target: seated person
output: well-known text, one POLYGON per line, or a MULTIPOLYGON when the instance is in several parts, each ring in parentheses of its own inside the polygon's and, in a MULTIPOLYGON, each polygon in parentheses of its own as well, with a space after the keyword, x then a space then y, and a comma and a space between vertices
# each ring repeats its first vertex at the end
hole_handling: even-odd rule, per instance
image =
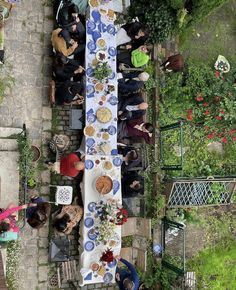
POLYGON ((80 82, 76 82, 66 81, 58 86, 58 88, 56 85, 55 92, 55 100, 58 105, 72 105, 70 104, 78 105, 82 104, 84 102, 84 98, 82 94, 84 94, 84 89, 81 83, 80 82))
POLYGON ((138 94, 135 98, 131 97, 128 98, 124 100, 119 101, 118 106, 118 116, 120 120, 125 120, 138 119, 145 115, 148 105, 147 103, 143 101, 143 98, 139 95, 138 94))
POLYGON ((142 118, 138 118, 140 119, 136 119, 125 121, 120 121, 118 124, 118 140, 121 140, 125 138, 135 137, 139 137, 144 139, 147 144, 152 144, 153 142, 152 134, 154 130, 152 124, 148 123, 144 123, 142 118))
POLYGON ((149 79, 149 74, 145 72, 139 73, 141 72, 134 72, 130 73, 118 73, 118 90, 119 94, 124 95, 126 95, 130 93, 136 92, 144 88, 144 83, 145 82, 149 79))
POLYGON ((115 257, 121 262, 128 268, 126 269, 119 267, 116 268, 116 281, 118 285, 120 290, 138 290, 139 286, 139 280, 137 272, 134 266, 126 260, 122 258, 119 256, 115 257))
POLYGON ((125 25, 120 26, 122 27, 118 30, 116 37, 116 41, 118 47, 119 46, 126 43, 131 43, 133 49, 135 49, 144 44, 148 37, 148 33, 144 25, 137 21, 134 22, 125 24, 125 25))
POLYGON ((58 29, 53 30, 51 39, 52 45, 55 51, 61 53, 65 56, 67 57, 73 55, 76 57, 76 53, 77 54, 81 53, 81 49, 83 50, 85 45, 79 46, 78 42, 74 40, 71 37, 70 44, 67 44, 65 40, 62 35, 62 29, 60 28, 56 28, 58 29))
POLYGON ((124 64, 132 68, 138 68, 143 66, 147 64, 150 58, 148 54, 149 54, 149 48, 146 46, 148 45, 144 45, 134 50, 127 50, 117 55, 117 61, 119 65, 119 68, 121 68, 120 64, 124 64))
POLYGON ((140 156, 139 156, 137 151, 134 147, 128 146, 124 144, 119 143, 118 146, 118 150, 119 154, 123 155, 122 172, 126 172, 140 163, 140 156))
POLYGON ((20 210, 26 209, 29 207, 33 207, 38 206, 35 204, 30 204, 32 203, 14 207, 13 204, 9 204, 7 208, 5 209, 0 209, 0 233, 7 232, 5 231, 19 232, 19 228, 18 227, 16 224, 16 212, 20 210))
POLYGON ((137 172, 133 171, 128 171, 130 172, 126 172, 126 174, 122 176, 121 183, 122 181, 122 196, 125 197, 131 197, 136 196, 139 194, 143 194, 143 177, 138 174, 137 172))
POLYGON ((42 227, 46 222, 48 219, 51 212, 51 205, 43 199, 43 198, 36 195, 36 196, 31 197, 31 202, 37 204, 37 206, 32 208, 27 208, 26 211, 26 216, 28 224, 33 228, 38 229, 42 227))
POLYGON ((73 228, 78 224, 81 219, 83 215, 83 208, 78 205, 66 205, 68 206, 63 206, 61 211, 55 218, 53 225, 58 232, 66 234, 70 234, 73 228))
POLYGON ((64 176, 72 177, 76 177, 80 172, 80 171, 84 170, 84 162, 79 158, 77 154, 73 153, 71 153, 61 158, 63 159, 61 159, 59 162, 51 163, 49 164, 49 168, 57 173, 58 173, 64 176))
POLYGON ((184 67, 184 60, 182 55, 180 54, 176 54, 178 55, 173 55, 169 57, 168 58, 160 67, 162 69, 167 72, 172 72, 170 71, 176 72, 183 71, 184 67))
POLYGON ((79 79, 84 71, 84 69, 81 65, 81 62, 78 60, 70 59, 64 56, 63 54, 59 53, 55 56, 53 63, 53 76, 54 80, 60 82, 64 82, 70 80, 72 79, 70 78, 78 77, 77 80, 79 79))

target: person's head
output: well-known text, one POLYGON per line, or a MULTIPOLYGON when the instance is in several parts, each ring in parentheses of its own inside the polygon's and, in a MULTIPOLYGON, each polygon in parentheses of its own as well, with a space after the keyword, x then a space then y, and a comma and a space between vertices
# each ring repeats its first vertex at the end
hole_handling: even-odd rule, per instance
POLYGON ((57 53, 55 57, 55 64, 61 66, 62 66, 66 65, 69 61, 69 59, 61 53, 57 53))
POLYGON ((139 180, 135 180, 130 184, 130 188, 134 189, 133 190, 138 192, 142 187, 140 181, 139 180))
POLYGON ((127 161, 134 161, 138 159, 138 154, 136 150, 134 149, 130 150, 126 155, 127 159, 127 161))
POLYGON ((153 133, 154 129, 153 125, 150 123, 144 123, 142 129, 143 131, 149 133, 153 133))
POLYGON ((79 10, 78 6, 73 3, 74 4, 71 4, 68 8, 68 14, 71 16, 77 16, 79 14, 79 10))
POLYGON ((75 169, 79 171, 84 170, 85 167, 84 162, 80 161, 79 162, 75 162, 74 165, 75 169))
POLYGON ((139 80, 144 82, 148 80, 149 78, 149 74, 147 72, 143 72, 138 75, 139 80))
POLYGON ((145 102, 143 102, 138 105, 138 106, 140 110, 146 110, 148 108, 148 104, 145 102))
POLYGON ((80 83, 76 83, 72 84, 72 85, 70 89, 73 96, 80 95, 81 94, 82 86, 80 83))
POLYGON ((67 225, 70 220, 70 218, 68 214, 64 214, 61 218, 56 219, 53 225, 57 231, 62 232, 62 233, 67 229, 67 225))
POLYGON ((134 286, 134 282, 132 281, 128 278, 124 279, 123 283, 124 289, 129 290, 133 290, 134 286))
POLYGON ((3 222, 0 222, 0 234, 6 232, 10 229, 10 223, 5 221, 1 221, 3 222))
POLYGON ((37 214, 39 213, 35 213, 32 217, 27 220, 28 224, 33 228, 36 228, 37 229, 43 226, 45 222, 43 221, 41 221, 41 217, 37 214))

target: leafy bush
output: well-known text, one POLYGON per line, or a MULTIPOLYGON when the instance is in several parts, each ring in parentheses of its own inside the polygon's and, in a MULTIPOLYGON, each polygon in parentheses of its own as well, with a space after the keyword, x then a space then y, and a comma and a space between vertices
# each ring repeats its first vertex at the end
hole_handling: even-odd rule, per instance
POLYGON ((145 23, 149 29, 150 34, 149 37, 149 41, 153 43, 159 43, 165 40, 174 32, 176 24, 177 19, 175 11, 166 3, 161 2, 157 1, 138 1, 136 0, 131 2, 131 7, 130 5, 129 13, 131 17, 139 17, 140 22, 145 23))
POLYGON ((175 10, 182 9, 184 7, 185 1, 186 0, 169 0, 169 3, 170 7, 171 7, 175 10))
POLYGON ((11 66, 8 64, 4 64, 6 65, 0 65, 0 105, 5 95, 7 89, 9 89, 13 86, 14 82, 14 78, 12 76, 11 70, 11 66))

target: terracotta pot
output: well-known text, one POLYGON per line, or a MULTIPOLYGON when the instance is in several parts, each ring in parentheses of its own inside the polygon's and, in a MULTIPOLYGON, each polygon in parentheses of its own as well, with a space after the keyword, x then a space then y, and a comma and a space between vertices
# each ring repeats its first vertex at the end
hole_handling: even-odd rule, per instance
POLYGON ((37 162, 40 158, 41 156, 41 152, 39 148, 37 146, 33 145, 32 144, 31 148, 33 155, 33 162, 37 162))

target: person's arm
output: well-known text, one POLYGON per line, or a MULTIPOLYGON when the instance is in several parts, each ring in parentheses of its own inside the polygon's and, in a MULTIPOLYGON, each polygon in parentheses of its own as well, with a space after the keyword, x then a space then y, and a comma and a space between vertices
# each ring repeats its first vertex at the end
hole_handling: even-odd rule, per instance
POLYGON ((134 266, 126 260, 122 258, 120 258, 120 261, 124 264, 126 265, 129 270, 131 274, 131 278, 135 285, 136 288, 139 283, 138 275, 136 270, 134 266))
POLYGON ((27 204, 25 205, 23 205, 15 207, 9 208, 4 211, 1 213, 0 214, 0 220, 3 220, 8 217, 13 213, 23 209, 25 209, 29 206, 27 204))

